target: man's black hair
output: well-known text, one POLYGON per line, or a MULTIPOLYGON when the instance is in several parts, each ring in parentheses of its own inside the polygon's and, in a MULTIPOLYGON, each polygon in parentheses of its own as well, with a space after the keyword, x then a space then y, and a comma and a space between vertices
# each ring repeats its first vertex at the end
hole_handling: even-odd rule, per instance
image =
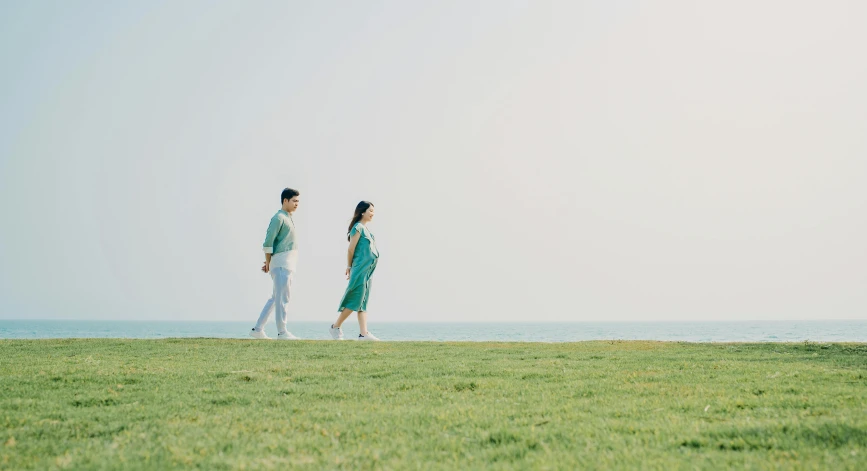
POLYGON ((280 202, 282 206, 284 200, 289 199, 290 201, 293 197, 301 195, 300 194, 297 190, 289 188, 285 188, 281 193, 281 197, 280 202))

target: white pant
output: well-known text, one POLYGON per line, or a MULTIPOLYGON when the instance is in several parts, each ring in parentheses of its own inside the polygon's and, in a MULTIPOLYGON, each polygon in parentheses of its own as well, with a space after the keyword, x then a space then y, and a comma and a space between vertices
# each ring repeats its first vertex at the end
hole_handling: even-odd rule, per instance
POLYGON ((283 333, 287 332, 287 312, 290 299, 290 290, 294 272, 282 267, 276 267, 269 270, 273 283, 273 289, 271 298, 267 301, 260 315, 255 328, 256 331, 262 331, 271 316, 272 312, 276 311, 275 321, 277 325, 278 333, 283 333))

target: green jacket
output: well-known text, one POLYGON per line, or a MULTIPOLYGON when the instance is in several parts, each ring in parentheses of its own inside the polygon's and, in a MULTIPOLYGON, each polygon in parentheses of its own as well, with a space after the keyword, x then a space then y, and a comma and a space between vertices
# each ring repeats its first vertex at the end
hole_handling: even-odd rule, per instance
POLYGON ((273 254, 290 251, 296 248, 296 231, 293 220, 290 214, 280 209, 271 219, 266 234, 263 246, 263 252, 273 254))

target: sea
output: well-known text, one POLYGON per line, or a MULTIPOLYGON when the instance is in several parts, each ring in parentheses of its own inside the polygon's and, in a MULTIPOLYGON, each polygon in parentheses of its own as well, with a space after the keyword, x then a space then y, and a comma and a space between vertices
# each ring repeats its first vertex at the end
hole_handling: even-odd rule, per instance
MULTIPOLYGON (((834 321, 750 321, 728 322, 586 322, 564 323, 411 323, 371 322, 368 327, 380 340, 397 341, 421 341, 570 342, 594 340, 643 340, 696 342, 867 342, 867 320, 838 320, 834 321)), ((0 320, 0 339, 105 338, 154 339, 169 338, 248 338, 251 322, 50 320, 0 320)), ((330 339, 328 322, 289 322, 290 332, 303 339, 316 340, 330 339)), ((352 339, 358 336, 358 325, 351 317, 344 325, 345 338, 352 339)), ((273 323, 266 327, 266 333, 272 337, 277 334, 273 323)))

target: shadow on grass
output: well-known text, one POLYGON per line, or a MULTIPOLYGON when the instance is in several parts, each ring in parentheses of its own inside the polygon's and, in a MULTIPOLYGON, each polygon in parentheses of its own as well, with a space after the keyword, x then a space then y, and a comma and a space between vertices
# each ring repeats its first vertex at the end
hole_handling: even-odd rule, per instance
POLYGON ((492 461, 510 461, 525 458, 528 453, 534 452, 540 450, 540 444, 537 440, 527 437, 523 437, 515 431, 501 430, 488 433, 481 443, 483 448, 488 448, 492 453, 487 457, 492 461))
POLYGON ((741 429, 726 429, 708 433, 701 438, 685 440, 678 444, 682 447, 699 449, 706 448, 734 451, 773 450, 796 450, 806 447, 813 447, 838 449, 846 446, 867 447, 867 430, 849 425, 832 423, 828 423, 813 427, 805 426, 777 425, 765 427, 757 427, 741 429))

